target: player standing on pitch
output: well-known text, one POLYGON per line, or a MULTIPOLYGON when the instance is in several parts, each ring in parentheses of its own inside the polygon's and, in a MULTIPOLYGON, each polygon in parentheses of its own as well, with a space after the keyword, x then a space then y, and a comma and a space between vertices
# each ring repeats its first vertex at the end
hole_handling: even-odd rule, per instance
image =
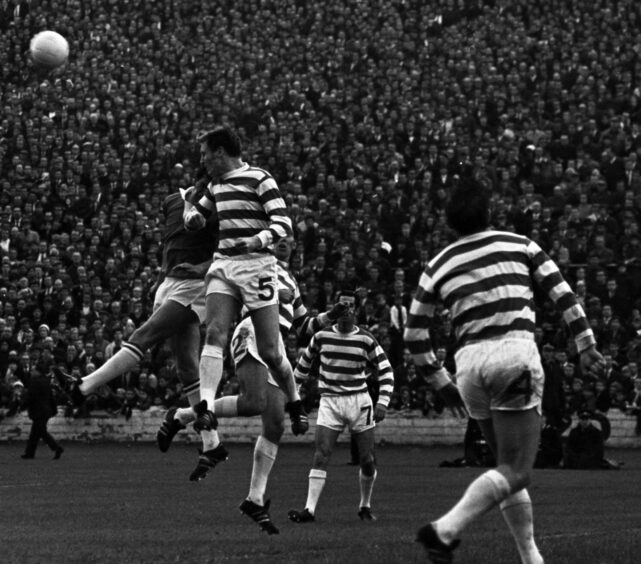
POLYGON ((346 313, 339 318, 337 324, 315 334, 298 362, 295 373, 297 379, 305 379, 315 358, 320 358, 320 370, 318 388, 321 397, 318 412, 313 462, 309 477, 307 502, 303 511, 291 510, 288 514, 289 519, 297 523, 313 522, 317 504, 325 484, 328 466, 332 451, 338 437, 346 426, 356 438, 359 455, 359 482, 361 495, 358 516, 363 520, 370 521, 375 519, 370 506, 372 490, 377 474, 374 450, 374 425, 384 419, 394 385, 393 370, 382 348, 370 333, 355 325, 354 320, 355 298, 354 293, 342 291, 337 299, 348 307, 346 313), (367 388, 366 366, 376 369, 379 386, 379 396, 376 406, 372 406, 372 400, 367 388))
POLYGON ((532 507, 527 489, 539 443, 541 424, 541 404, 544 374, 534 336, 535 318, 533 292, 534 286, 546 293, 563 313, 563 318, 576 343, 585 372, 600 373, 604 360, 595 347, 595 338, 582 308, 556 265, 535 242, 523 236, 488 229, 490 217, 489 200, 483 186, 471 179, 463 179, 453 191, 446 207, 447 222, 460 237, 430 261, 422 274, 409 313, 404 338, 418 368, 431 376, 437 390, 451 388, 452 384, 445 370, 437 361, 432 349, 428 327, 434 314, 436 301, 441 300, 450 309, 458 346, 456 356, 457 384, 464 403, 471 417, 477 420, 497 459, 497 467, 486 472, 472 482, 458 503, 445 515, 419 529, 417 540, 424 545, 431 560, 440 563, 451 562, 461 531, 491 508, 499 506, 518 547, 522 563, 541 564, 543 560, 534 541, 532 507))
POLYGON ((219 242, 212 265, 206 276, 206 295, 207 329, 199 367, 201 399, 207 402, 207 410, 196 418, 195 428, 201 431, 205 445, 199 460, 199 468, 213 468, 217 463, 227 458, 227 453, 218 436, 214 402, 223 371, 223 352, 227 346, 230 328, 244 305, 248 311, 255 329, 257 350, 287 395, 293 434, 306 433, 308 424, 295 383, 290 363, 279 347, 279 325, 277 263, 269 248, 275 240, 292 235, 291 222, 276 182, 268 172, 245 163, 241 157, 241 142, 236 132, 227 126, 220 126, 199 137, 202 164, 212 179, 203 198, 184 214, 187 229, 200 229, 215 209, 219 222, 219 242))

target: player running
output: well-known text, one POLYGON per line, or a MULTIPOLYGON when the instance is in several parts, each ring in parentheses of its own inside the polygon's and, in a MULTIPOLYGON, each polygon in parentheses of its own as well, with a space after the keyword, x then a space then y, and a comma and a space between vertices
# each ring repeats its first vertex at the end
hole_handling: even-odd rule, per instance
POLYGON ((361 520, 371 521, 375 519, 370 506, 373 487, 377 474, 374 452, 374 429, 376 424, 385 418, 394 383, 392 368, 382 348, 369 332, 355 325, 354 320, 355 297, 353 293, 342 291, 339 296, 339 302, 347 306, 347 312, 338 319, 338 323, 315 334, 297 364, 295 374, 297 379, 303 379, 308 376, 312 363, 317 356, 320 360, 320 372, 318 390, 321 396, 318 412, 315 442, 316 448, 309 477, 307 502, 303 511, 289 510, 288 518, 297 523, 314 522, 315 510, 326 481, 327 469, 333 448, 340 433, 347 427, 357 440, 360 467, 359 476, 361 497, 358 515, 361 520), (372 400, 367 388, 365 369, 368 365, 376 371, 379 385, 379 395, 376 406, 372 406, 372 400))
POLYGON ((404 337, 417 366, 432 376, 437 388, 452 386, 448 376, 437 361, 431 345, 428 327, 434 314, 436 301, 441 300, 451 312, 458 345, 456 356, 457 382, 463 401, 472 418, 477 420, 497 459, 497 467, 486 472, 473 481, 457 504, 445 515, 419 529, 417 540, 424 545, 431 560, 440 563, 451 562, 460 534, 472 522, 494 507, 499 506, 517 545, 523 563, 538 564, 544 562, 534 540, 531 502, 527 489, 539 443, 541 424, 541 402, 544 374, 534 336, 535 320, 533 288, 541 289, 562 311, 565 324, 575 341, 584 370, 599 373, 604 360, 596 349, 594 336, 584 312, 555 263, 531 239, 511 233, 489 230, 489 199, 482 185, 471 179, 465 179, 454 189, 446 208, 447 221, 460 237, 430 261, 421 277, 409 314, 404 337))

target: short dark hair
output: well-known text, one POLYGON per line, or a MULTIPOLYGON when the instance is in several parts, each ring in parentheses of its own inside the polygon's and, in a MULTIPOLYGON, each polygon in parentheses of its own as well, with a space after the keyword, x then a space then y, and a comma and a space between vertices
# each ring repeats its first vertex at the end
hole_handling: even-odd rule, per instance
POLYGON ((221 147, 230 157, 241 157, 242 147, 240 139, 237 133, 228 126, 219 126, 202 134, 196 139, 202 143, 206 143, 211 152, 221 147))
POLYGON ((337 293, 336 298, 337 303, 343 297, 349 298, 354 300, 355 307, 358 307, 358 303, 359 301, 356 292, 350 289, 342 289, 337 293))
POLYGON ((489 225, 489 197, 485 188, 476 180, 472 178, 462 178, 454 188, 451 193, 445 208, 448 225, 461 235, 467 235, 485 230, 489 225))

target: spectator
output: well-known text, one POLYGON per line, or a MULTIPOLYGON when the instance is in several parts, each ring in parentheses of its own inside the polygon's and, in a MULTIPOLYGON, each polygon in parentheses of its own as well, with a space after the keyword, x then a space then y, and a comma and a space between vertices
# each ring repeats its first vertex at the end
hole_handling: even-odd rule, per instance
MULTIPOLYGON (((0 289, 1 317, 17 316, 18 325, 7 332, 13 350, 23 353, 20 318, 29 317, 33 329, 48 324, 61 361, 70 342, 66 331, 87 319, 85 345, 94 340, 97 363, 127 313, 137 325, 150 314, 147 292, 158 276, 158 210, 164 194, 190 184, 198 157, 193 142, 196 132, 222 120, 236 123, 244 132, 251 159, 273 171, 297 218, 303 270, 320 263, 314 278, 304 279, 306 304, 312 305, 326 278, 338 289, 343 270, 349 283, 366 284, 373 297, 382 292, 392 305, 389 267, 402 267, 408 286, 415 287, 424 266, 451 238, 440 213, 446 188, 468 171, 478 176, 494 194, 496 221, 528 235, 535 233, 545 249, 571 274, 586 269, 586 298, 598 297, 602 308, 610 304, 625 336, 616 338, 619 351, 625 351, 638 319, 628 306, 641 300, 641 285, 630 282, 639 275, 638 187, 639 92, 635 80, 635 34, 620 24, 640 17, 635 2, 617 5, 617 18, 602 17, 603 6, 587 0, 570 0, 552 12, 532 3, 482 3, 464 23, 447 11, 447 3, 386 3, 379 18, 368 19, 347 34, 344 23, 380 7, 371 0, 354 4, 331 1, 310 19, 310 6, 289 10, 284 0, 274 0, 268 10, 255 11, 249 4, 183 2, 176 9, 159 0, 157 28, 143 32, 138 4, 125 2, 115 11, 97 0, 85 1, 71 17, 50 0, 40 0, 18 19, 0 17, 0 48, 6 62, 0 101, 5 110, 0 127, 0 289), (64 74, 54 71, 43 83, 34 83, 24 58, 13 51, 41 28, 43 17, 51 27, 71 30, 72 54, 64 74), (214 22, 258 33, 251 46, 229 43, 227 36, 213 33, 214 22), (568 49, 557 56, 552 40, 562 20, 583 33, 569 35, 568 49), (24 297, 28 315, 16 313, 22 277, 34 295, 24 297), (201 71, 233 61, 238 70, 223 75, 201 71), (286 9, 290 24, 286 35, 277 23, 286 9), (370 37, 385 37, 383 44, 370 49, 370 37), (628 268, 624 281, 612 263, 628 268), (604 43, 594 50, 591 38, 599 36, 604 43), (490 22, 492 34, 475 33, 490 22), (272 47, 268 57, 261 47, 267 39, 272 47)), ((158 374, 165 360, 153 355, 153 370, 158 374)), ((565 333, 556 319, 549 326, 565 333)))
POLYGON ((563 372, 553 355, 554 347, 548 343, 542 346, 542 364, 545 375, 542 403, 543 416, 547 425, 555 429, 560 433, 566 413, 566 399, 563 387, 563 372))
POLYGON ((627 412, 632 415, 636 417, 635 433, 638 435, 641 435, 641 378, 637 377, 634 381, 634 389, 631 395, 630 400, 628 404, 628 408, 627 412))
POLYGON ((47 446, 54 452, 54 460, 59 459, 64 450, 56 441, 47 430, 47 421, 57 413, 57 408, 51 384, 51 374, 42 372, 41 368, 35 365, 31 367, 30 382, 26 402, 28 414, 33 423, 22 459, 34 459, 38 442, 42 438, 47 446))
POLYGON ((577 425, 571 429, 568 437, 564 459, 564 467, 568 469, 594 469, 601 468, 604 457, 604 442, 601 430, 591 423, 592 412, 588 410, 581 410, 578 414, 579 421, 577 425))

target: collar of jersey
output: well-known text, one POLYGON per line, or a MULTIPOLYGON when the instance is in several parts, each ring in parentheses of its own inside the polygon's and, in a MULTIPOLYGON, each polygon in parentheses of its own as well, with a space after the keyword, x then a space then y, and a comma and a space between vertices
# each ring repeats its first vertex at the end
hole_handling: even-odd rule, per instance
POLYGON ((249 169, 249 165, 248 163, 244 163, 239 167, 237 168, 227 172, 220 177, 220 181, 221 183, 226 179, 232 175, 245 170, 249 169))
POLYGON ((338 328, 338 324, 336 324, 332 326, 333 331, 338 334, 341 335, 352 335, 357 334, 359 330, 357 325, 354 325, 354 327, 352 331, 345 333, 346 332, 341 332, 338 328))

